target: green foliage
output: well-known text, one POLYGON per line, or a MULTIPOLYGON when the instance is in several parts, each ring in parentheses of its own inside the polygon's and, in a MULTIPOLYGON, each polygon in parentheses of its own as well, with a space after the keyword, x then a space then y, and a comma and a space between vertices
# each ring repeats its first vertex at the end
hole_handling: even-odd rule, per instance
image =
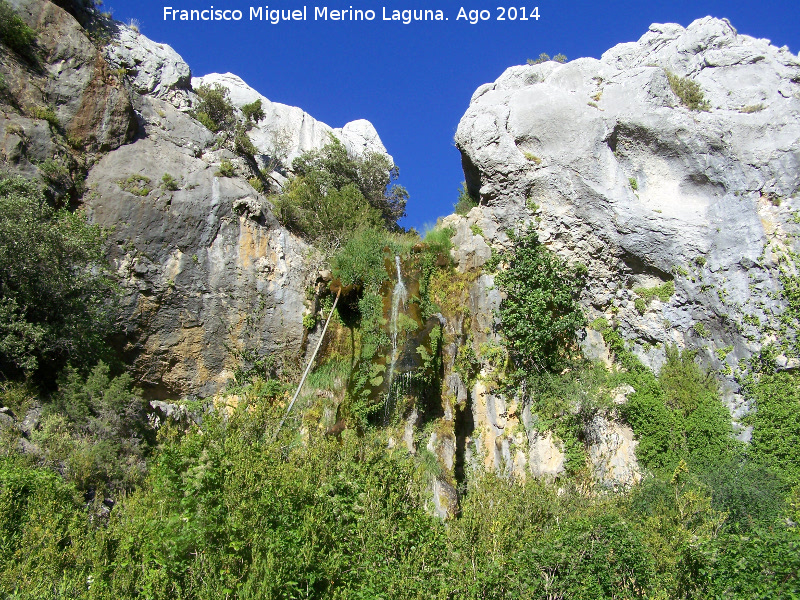
POLYGON ((533 164, 539 165, 542 163, 542 159, 539 157, 530 152, 525 151, 524 154, 525 158, 529 161, 535 163, 533 164))
POLYGON ((528 65, 533 65, 540 64, 546 62, 550 60, 550 56, 549 55, 545 53, 541 53, 538 59, 528 59, 527 62, 528 65))
POLYGON ((720 401, 718 384, 711 374, 702 372, 694 361, 694 353, 687 351, 680 353, 675 347, 668 347, 666 361, 657 379, 646 369, 637 369, 622 378, 637 390, 620 409, 623 416, 631 425, 638 439, 637 458, 647 467, 663 473, 672 470, 683 459, 691 466, 713 464, 729 454, 735 445, 732 436, 729 412, 720 401))
POLYGON ((666 73, 671 89, 680 100, 683 105, 694 111, 710 111, 710 104, 704 97, 702 90, 697 82, 688 78, 681 77, 667 70, 666 73))
POLYGON ((227 159, 223 159, 220 164, 219 169, 215 172, 215 176, 220 177, 226 177, 230 178, 235 176, 235 168, 232 162, 227 159))
POLYGON ((647 309, 647 304, 645 300, 641 298, 636 298, 634 301, 635 308, 640 315, 644 315, 647 309))
POLYGON ((565 361, 578 329, 585 326, 585 318, 577 301, 584 286, 587 272, 581 265, 570 267, 540 243, 535 231, 529 231, 516 241, 514 248, 505 254, 504 259, 509 265, 507 270, 499 272, 495 280, 497 287, 506 294, 499 311, 502 330, 512 359, 517 367, 526 371, 537 370, 543 368, 558 369, 565 361))
POLYGON ((694 324, 693 328, 697 335, 703 338, 707 338, 710 334, 710 332, 703 322, 698 322, 694 324))
POLYGON ((247 126, 242 124, 237 124, 234 129, 233 136, 233 149, 235 153, 241 156, 251 158, 258 154, 258 150, 252 142, 247 132, 247 126))
MULTIPOLYGON (((674 294, 674 281, 670 280, 660 285, 655 286, 651 288, 638 287, 634 288, 633 292, 640 297, 635 300, 637 311, 639 309, 639 302, 641 299, 643 308, 655 298, 657 298, 662 302, 668 302, 674 294)), ((644 310, 640 310, 640 314, 644 314, 644 310)))
POLYGON ((553 61, 560 63, 566 63, 568 61, 567 56, 561 53, 557 53, 553 58, 553 61))
POLYGON ((354 232, 359 229, 376 229, 382 227, 382 221, 379 211, 371 207, 355 184, 349 183, 340 189, 324 187, 321 181, 314 181, 314 178, 296 177, 289 182, 281 195, 274 199, 276 215, 284 226, 323 248, 334 248, 345 245, 354 232))
POLYGON ((762 103, 754 105, 748 105, 741 108, 739 112, 747 114, 750 114, 762 111, 767 107, 762 103))
POLYGON ((83 366, 93 364, 106 349, 105 338, 112 328, 116 291, 108 276, 103 247, 104 236, 99 228, 87 224, 82 213, 51 209, 34 183, 17 178, 0 179, 0 320, 0 370, 7 379, 29 373, 50 381, 67 362, 83 366))
POLYGON ((49 106, 44 107, 40 106, 34 106, 29 109, 28 113, 31 118, 45 120, 52 128, 56 129, 60 128, 60 123, 53 107, 49 106))
POLYGON ((464 216, 468 214, 470 210, 479 204, 472 198, 467 189, 466 182, 462 182, 459 190, 458 199, 454 207, 454 213, 464 216))
POLYGON ((377 292, 382 282, 388 278, 384 258, 384 247, 391 243, 387 232, 374 228, 364 228, 355 232, 341 250, 332 258, 332 269, 334 277, 341 281, 343 285, 360 287, 372 292, 377 292))
POLYGON ((240 108, 247 124, 256 124, 265 118, 265 114, 262 107, 261 99, 258 99, 253 102, 244 105, 240 108))
POLYGON ((20 55, 29 56, 36 38, 36 34, 19 16, 13 8, 4 0, 0 0, 0 38, 4 44, 20 55))
POLYGON ((752 450, 757 457, 785 477, 793 485, 800 484, 800 377, 796 374, 785 372, 762 375, 757 382, 750 382, 747 388, 748 395, 756 402, 755 413, 750 419, 753 429, 751 445, 752 450))
POLYGON ((73 369, 67 369, 61 376, 58 390, 46 411, 40 428, 34 434, 34 441, 41 447, 44 463, 57 468, 82 491, 102 489, 113 491, 132 488, 141 478, 144 472, 143 451, 145 404, 137 390, 132 390, 132 378, 127 373, 111 378, 108 366, 101 361, 85 379, 73 369))
POLYGON ((171 175, 165 172, 161 179, 161 184, 162 188, 168 191, 176 191, 180 189, 178 181, 171 175))
POLYGON ((478 374, 480 371, 481 364, 474 350, 472 340, 468 338, 463 344, 459 346, 453 365, 454 370, 459 374, 463 382, 468 388, 472 388, 477 379, 478 374))
POLYGON ((303 328, 309 331, 313 330, 317 323, 316 315, 308 313, 303 316, 303 328))
POLYGON ((742 533, 732 531, 687 548, 681 571, 681 592, 687 597, 720 598, 791 598, 800 595, 800 534, 795 526, 777 525, 769 528, 764 527, 752 532, 742 533))
POLYGON ((291 180, 282 194, 273 200, 279 220, 290 229, 323 247, 336 248, 344 245, 353 232, 361 228, 376 228, 382 225, 390 229, 397 229, 396 221, 404 215, 407 194, 401 186, 391 184, 399 172, 384 155, 374 153, 352 158, 341 142, 331 136, 331 141, 320 150, 306 153, 294 160, 293 168, 297 176, 291 180))
POLYGON ((148 195, 152 190, 150 178, 146 176, 137 174, 132 174, 127 179, 118 181, 117 184, 124 190, 135 195, 143 197, 148 195))
POLYGON ((397 221, 405 215, 405 208, 408 195, 403 187, 393 183, 399 175, 399 170, 384 154, 372 153, 356 157, 349 156, 345 147, 338 139, 331 137, 329 142, 320 150, 306 153, 293 161, 293 170, 301 176, 313 187, 321 192, 332 189, 340 190, 351 184, 355 185, 366 200, 369 206, 379 212, 387 227, 391 229, 395 228, 397 221))
POLYGON ((628 181, 629 181, 629 185, 630 187, 633 191, 637 191, 638 189, 638 184, 637 180, 633 177, 630 177, 628 181))
POLYGON ((233 128, 235 121, 234 107, 230 99, 229 89, 216 82, 213 86, 201 85, 194 90, 198 97, 199 101, 192 114, 199 121, 210 130, 215 133, 233 128))

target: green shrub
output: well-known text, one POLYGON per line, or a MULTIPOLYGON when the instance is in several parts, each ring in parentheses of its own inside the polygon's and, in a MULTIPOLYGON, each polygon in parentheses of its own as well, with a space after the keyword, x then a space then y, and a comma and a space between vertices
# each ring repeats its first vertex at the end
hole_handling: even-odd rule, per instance
POLYGON ((332 259, 332 269, 334 277, 341 281, 343 285, 360 287, 376 293, 381 285, 388 277, 384 261, 385 256, 384 249, 390 241, 387 233, 377 228, 364 228, 357 231, 347 242, 341 250, 332 259))
POLYGON ((161 184, 162 188, 168 191, 176 191, 180 189, 178 181, 171 175, 165 172, 161 179, 161 184))
POLYGON ((464 216, 468 214, 471 209, 479 205, 470 195, 467 189, 466 182, 462 182, 459 192, 458 199, 454 207, 454 213, 464 216))
POLYGON ((637 390, 620 409, 623 416, 631 425, 639 441, 637 457, 645 466, 663 473, 672 471, 681 460, 685 460, 692 468, 714 464, 728 456, 735 446, 733 438, 729 412, 721 402, 718 384, 711 374, 702 372, 694 361, 694 353, 687 351, 681 353, 674 347, 667 347, 667 359, 657 379, 648 371, 640 369, 625 378, 637 390))
POLYGON ((529 371, 544 368, 557 369, 564 362, 575 339, 576 332, 587 323, 577 300, 585 284, 587 272, 584 266, 570 267, 541 244, 535 231, 529 230, 521 238, 515 239, 515 246, 503 256, 509 266, 507 270, 499 272, 495 279, 496 286, 506 295, 499 310, 502 331, 512 359, 517 367, 529 371))
POLYGON ((784 476, 794 485, 800 484, 800 377, 796 374, 785 372, 770 374, 764 374, 755 382, 750 382, 747 387, 748 396, 755 401, 755 413, 748 419, 753 428, 751 447, 756 456, 784 476))
POLYGON ((638 189, 638 183, 636 179, 632 177, 630 177, 628 181, 629 181, 629 185, 630 187, 633 191, 637 191, 638 189))
POLYGON ((533 65, 540 64, 546 62, 550 60, 550 56, 549 55, 545 53, 541 53, 538 59, 528 59, 527 62, 528 65, 533 65))
POLYGON ((389 186, 397 174, 384 155, 372 154, 362 157, 350 157, 345 147, 334 137, 319 151, 309 152, 294 160, 293 166, 297 175, 273 201, 278 219, 289 229, 322 247, 341 248, 357 229, 382 227, 397 229, 396 220, 405 214, 407 194, 401 186, 389 186))
POLYGON ((645 300, 641 298, 636 298, 634 301, 635 308, 640 315, 644 315, 647 309, 647 304, 645 300))
POLYGON ((29 56, 37 35, 18 15, 14 9, 4 0, 0 0, 0 37, 4 44, 20 55, 29 56))
POLYGON ((215 177, 226 177, 230 178, 235 176, 235 168, 232 162, 228 159, 223 159, 220 164, 219 169, 215 173, 215 177))
POLYGON ((533 164, 539 165, 542 163, 542 159, 539 157, 530 152, 525 151, 524 154, 525 158, 529 161, 535 163, 533 164))
POLYGON ((696 81, 686 78, 681 77, 667 70, 666 74, 671 88, 682 104, 691 110, 698 111, 710 111, 710 104, 704 97, 704 95, 699 85, 696 81))
POLYGON ((384 154, 370 153, 360 156, 349 156, 347 150, 339 140, 332 136, 329 142, 320 150, 305 153, 293 161, 292 168, 299 175, 319 194, 332 189, 340 190, 350 184, 355 185, 367 201, 368 205, 379 212, 387 228, 396 229, 398 220, 404 216, 408 194, 403 187, 394 183, 399 175, 398 167, 392 164, 384 154))
POLYGON ((669 301, 674 294, 675 289, 674 285, 674 281, 671 280, 650 288, 640 287, 634 288, 634 292, 647 303, 651 302, 654 298, 659 298, 660 301, 665 303, 669 301))
POLYGON ((33 106, 28 111, 31 118, 45 120, 51 127, 56 129, 60 128, 60 123, 53 107, 47 106, 48 107, 33 106))
POLYGON ((104 235, 100 228, 88 225, 82 213, 53 209, 46 202, 41 191, 34 183, 17 178, 0 179, 0 320, 0 369, 7 379, 26 372, 51 381, 68 360, 77 365, 93 364, 106 349, 105 336, 110 332, 115 312, 113 301, 118 294, 110 279, 104 255, 104 235))
POLYGON ((232 130, 235 123, 234 107, 230 100, 229 90, 219 83, 215 83, 213 86, 201 85, 194 89, 200 101, 191 114, 210 130, 214 133, 225 130, 232 130))
POLYGON ((258 99, 253 102, 242 106, 241 109, 247 123, 253 124, 257 123, 265 118, 265 114, 262 107, 262 103, 260 99, 258 99))

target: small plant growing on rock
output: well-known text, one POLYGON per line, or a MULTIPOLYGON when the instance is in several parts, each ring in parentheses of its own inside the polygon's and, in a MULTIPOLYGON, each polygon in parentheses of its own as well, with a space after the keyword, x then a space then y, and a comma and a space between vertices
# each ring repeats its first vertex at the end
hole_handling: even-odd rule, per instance
POLYGON ((317 320, 315 315, 310 313, 303 316, 303 325, 305 329, 309 331, 313 330, 316 325, 317 320))
POLYGON ((644 299, 640 298, 636 298, 634 301, 635 308, 640 315, 644 315, 647 309, 647 304, 644 299))
POLYGON ((683 105, 694 111, 710 111, 710 104, 704 97, 702 90, 697 82, 688 78, 681 77, 669 71, 665 71, 671 88, 683 105))
POLYGON ((47 121, 50 126, 57 129, 60 127, 60 123, 56 114, 53 108, 49 106, 45 107, 35 106, 29 110, 29 117, 36 119, 41 119, 47 121))
POLYGON ((700 337, 705 338, 709 336, 710 332, 702 322, 697 322, 693 327, 694 330, 700 337))
POLYGON ((528 59, 527 62, 528 65, 533 65, 540 64, 546 62, 550 60, 550 56, 549 55, 545 53, 541 53, 538 59, 528 59))
POLYGON ((162 188, 168 191, 176 191, 179 189, 179 185, 176 179, 171 175, 165 172, 161 179, 161 184, 162 188))
POLYGON ((554 56, 552 60, 559 63, 563 64, 567 62, 568 61, 567 56, 562 53, 558 53, 558 54, 554 56))
POLYGON ((484 234, 482 228, 476 224, 474 224, 470 226, 471 232, 475 235, 483 236, 484 234))
POLYGON ((542 159, 535 155, 530 152, 525 151, 524 154, 525 158, 529 161, 535 163, 533 164, 539 165, 542 163, 542 159))
POLYGON ((222 159, 219 169, 215 172, 215 176, 220 177, 234 177, 235 173, 234 166, 232 162, 227 159, 222 159))
POLYGON ((760 103, 755 105, 748 105, 741 108, 739 112, 742 113, 749 114, 759 112, 766 108, 764 104, 760 103))
POLYGON ((150 178, 142 175, 135 174, 129 176, 126 180, 118 181, 118 185, 124 190, 135 195, 142 197, 147 196, 152 190, 150 178))
POLYGON ((636 179, 632 177, 630 177, 628 181, 629 181, 630 188, 634 191, 638 191, 638 183, 636 179))

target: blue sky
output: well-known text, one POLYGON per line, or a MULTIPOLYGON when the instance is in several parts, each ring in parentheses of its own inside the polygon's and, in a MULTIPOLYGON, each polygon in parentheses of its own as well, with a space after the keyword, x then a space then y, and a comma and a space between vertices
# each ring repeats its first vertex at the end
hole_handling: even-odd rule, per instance
POLYGON ((497 21, 498 6, 512 6, 496 0, 469 4, 447 1, 347 0, 327 7, 376 11, 375 21, 345 22, 313 21, 313 9, 327 4, 282 0, 260 4, 276 10, 308 7, 309 21, 274 24, 248 20, 249 6, 260 6, 253 0, 106 0, 105 7, 119 20, 137 19, 142 32, 153 40, 171 45, 188 62, 194 75, 218 72, 233 72, 271 100, 297 106, 335 128, 360 117, 371 120, 401 170, 400 182, 411 194, 403 226, 420 228, 451 212, 463 174, 452 137, 476 87, 496 79, 506 68, 539 56, 540 52, 565 54, 570 59, 586 56, 597 57, 617 43, 637 40, 653 22, 674 22, 685 26, 703 16, 727 17, 740 33, 769 39, 777 46, 787 45, 795 55, 800 49, 800 7, 797 0, 751 2, 709 1, 535 2, 524 5, 528 14, 537 6, 540 19, 497 21), (240 9, 245 17, 239 22, 176 22, 163 20, 164 6, 180 9, 240 9), (441 9, 448 22, 413 22, 409 24, 381 20, 384 6, 388 15, 395 9, 441 9), (456 19, 461 6, 465 11, 486 9, 491 19, 474 24, 456 19))

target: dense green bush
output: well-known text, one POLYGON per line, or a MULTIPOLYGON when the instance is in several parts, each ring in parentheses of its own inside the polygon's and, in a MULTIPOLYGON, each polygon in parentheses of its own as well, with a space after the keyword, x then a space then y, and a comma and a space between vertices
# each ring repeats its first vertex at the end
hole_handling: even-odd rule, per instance
MULTIPOLYGON (((396 229, 398 220, 404 216, 408 194, 403 187, 393 183, 399 174, 399 169, 391 163, 385 155, 376 153, 368 153, 363 156, 350 156, 345 147, 339 140, 331 136, 330 140, 322 149, 306 153, 294 160, 292 166, 293 170, 311 190, 317 200, 332 190, 341 190, 351 184, 355 186, 365 199, 368 206, 378 212, 387 228, 396 229)), ((353 223, 353 228, 357 228, 359 223, 353 223)))
POLYGON ((755 400, 755 412, 750 421, 753 426, 751 446, 754 453, 758 458, 785 476, 792 485, 800 484, 800 377, 796 374, 787 372, 761 375, 759 379, 748 386, 749 395, 755 400))
POLYGON ((35 32, 23 21, 12 7, 4 0, 0 0, 0 39, 11 49, 21 55, 26 56, 30 54, 32 46, 36 38, 35 32))
POLYGON ((681 460, 686 460, 692 468, 714 463, 729 456, 735 445, 732 435, 729 412, 721 402, 717 382, 710 373, 704 373, 694 361, 694 353, 687 351, 682 353, 670 346, 667 350, 667 360, 657 379, 644 369, 631 373, 623 378, 637 390, 621 408, 622 415, 631 425, 638 438, 637 457, 647 467, 663 473, 671 472, 681 460))
POLYGON ((199 101, 193 112, 193 116, 211 131, 216 133, 225 130, 232 129, 235 123, 235 110, 230 98, 229 89, 216 82, 213 86, 205 85, 200 85, 194 90, 198 97, 199 101))
POLYGON ((562 366, 569 353, 578 330, 587 323, 577 300, 585 284, 587 272, 583 265, 571 267, 541 244, 535 231, 530 230, 514 242, 514 247, 502 257, 508 264, 507 270, 499 272, 495 279, 496 286, 506 295, 501 304, 499 313, 503 335, 513 361, 518 368, 528 372, 545 368, 555 370, 562 366))
POLYGON ((16 178, 0 179, 0 322, 0 370, 6 378, 34 374, 41 380, 52 382, 58 371, 68 363, 78 366, 91 366, 106 350, 105 340, 113 325, 115 288, 110 279, 104 256, 104 234, 98 227, 88 225, 82 213, 50 208, 35 183, 16 178))

